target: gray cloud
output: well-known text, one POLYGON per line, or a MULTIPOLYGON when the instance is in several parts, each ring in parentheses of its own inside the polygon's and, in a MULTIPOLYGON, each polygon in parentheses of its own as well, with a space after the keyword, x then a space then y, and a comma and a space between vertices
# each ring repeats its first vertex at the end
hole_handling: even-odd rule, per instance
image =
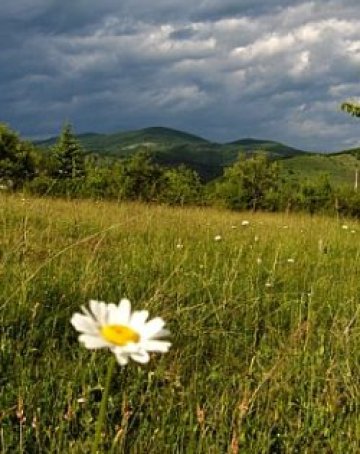
POLYGON ((43 137, 58 132, 64 119, 70 119, 78 132, 90 131, 105 132, 159 125, 183 129, 214 140, 225 141, 247 136, 280 140, 295 146, 316 150, 336 150, 358 144, 358 123, 338 110, 341 100, 360 97, 358 81, 360 61, 360 16, 355 0, 340 1, 232 0, 175 1, 159 0, 155 3, 144 0, 113 0, 95 1, 3 0, 0 15, 0 36, 3 46, 0 56, 0 100, 2 119, 25 135, 43 137))

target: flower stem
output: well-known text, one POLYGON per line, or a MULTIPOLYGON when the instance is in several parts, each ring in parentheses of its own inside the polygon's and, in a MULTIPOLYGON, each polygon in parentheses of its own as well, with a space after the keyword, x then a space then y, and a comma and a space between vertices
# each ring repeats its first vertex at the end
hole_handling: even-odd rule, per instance
POLYGON ((116 361, 115 357, 111 354, 111 358, 109 361, 107 372, 105 385, 101 400, 99 414, 97 419, 96 424, 95 436, 91 452, 93 454, 98 454, 98 448, 101 437, 101 432, 105 417, 111 379, 116 361))

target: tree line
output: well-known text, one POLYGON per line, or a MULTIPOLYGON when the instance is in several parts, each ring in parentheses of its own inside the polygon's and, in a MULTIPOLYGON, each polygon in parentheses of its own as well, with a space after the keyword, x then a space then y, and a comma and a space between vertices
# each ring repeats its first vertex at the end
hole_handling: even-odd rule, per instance
POLYGON ((322 212, 356 216, 360 216, 360 195, 355 189, 334 187, 326 175, 321 175, 316 181, 307 179, 293 180, 284 177, 281 162, 272 160, 265 152, 260 151, 252 155, 240 154, 235 163, 224 169, 222 176, 212 181, 205 183, 194 170, 182 165, 175 167, 163 167, 156 163, 152 154, 147 151, 140 151, 128 157, 120 159, 86 152, 76 137, 71 124, 67 123, 63 128, 56 144, 47 151, 38 149, 31 143, 21 139, 17 133, 5 124, 0 124, 0 187, 2 191, 18 191, 45 196, 62 197, 84 197, 98 199, 135 200, 174 205, 214 205, 236 210, 293 211, 322 212))

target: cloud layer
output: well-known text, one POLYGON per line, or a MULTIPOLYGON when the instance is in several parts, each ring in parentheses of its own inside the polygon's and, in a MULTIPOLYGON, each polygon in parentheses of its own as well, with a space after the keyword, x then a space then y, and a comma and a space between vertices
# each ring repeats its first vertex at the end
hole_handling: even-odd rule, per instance
POLYGON ((359 145, 359 121, 340 112, 339 105, 345 99, 360 97, 359 73, 360 63, 360 15, 356 1, 216 0, 189 1, 105 0, 52 1, 48 0, 3 0, 0 15, 0 35, 2 44, 0 82, 1 121, 6 121, 26 136, 43 137, 57 133, 64 119, 72 120, 78 132, 91 131, 106 132, 160 125, 186 130, 216 141, 227 141, 245 137, 270 138, 309 150, 332 151, 359 145))

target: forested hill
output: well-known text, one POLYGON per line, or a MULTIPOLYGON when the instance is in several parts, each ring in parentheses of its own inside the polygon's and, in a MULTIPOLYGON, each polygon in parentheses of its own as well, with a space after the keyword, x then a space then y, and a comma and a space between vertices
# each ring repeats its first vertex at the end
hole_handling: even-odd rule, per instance
MULTIPOLYGON (((158 162, 163 165, 173 166, 183 164, 197 171, 204 179, 209 180, 222 174, 222 169, 235 161, 240 152, 253 153, 260 150, 268 152, 272 158, 282 158, 308 154, 304 151, 296 149, 274 141, 247 138, 223 144, 212 142, 195 135, 173 129, 161 127, 152 127, 138 130, 106 134, 87 133, 76 136, 87 151, 105 155, 122 157, 131 155, 138 151, 145 149, 151 151, 158 162)), ((38 143, 37 145, 44 148, 50 147, 56 143, 57 136, 38 143)))

